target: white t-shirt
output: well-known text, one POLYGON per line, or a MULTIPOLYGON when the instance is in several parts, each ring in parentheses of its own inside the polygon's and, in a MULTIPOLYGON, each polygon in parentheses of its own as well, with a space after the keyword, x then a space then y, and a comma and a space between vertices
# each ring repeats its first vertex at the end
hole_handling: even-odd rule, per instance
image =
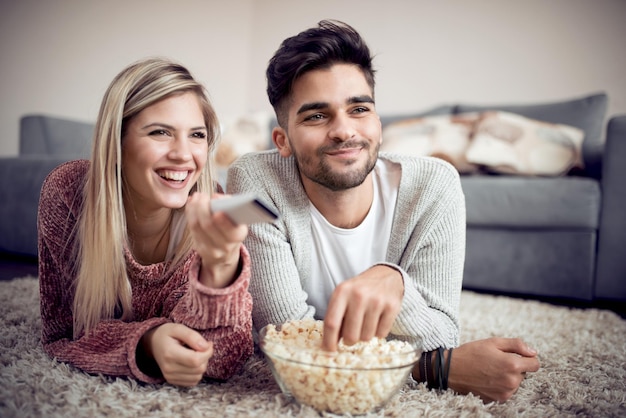
POLYGON ((326 313, 328 302, 335 287, 341 282, 361 273, 377 263, 385 261, 401 174, 399 166, 379 160, 373 171, 373 202, 367 216, 360 225, 351 229, 344 229, 332 226, 311 203, 313 251, 311 257, 312 274, 304 289, 308 295, 307 303, 316 308, 316 318, 323 319, 326 313))

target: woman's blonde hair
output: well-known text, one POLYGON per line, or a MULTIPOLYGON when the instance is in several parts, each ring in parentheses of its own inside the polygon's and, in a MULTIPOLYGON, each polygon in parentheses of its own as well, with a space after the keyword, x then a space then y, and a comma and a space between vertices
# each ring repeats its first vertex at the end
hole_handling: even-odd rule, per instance
MULTIPOLYGON (((128 240, 127 227, 122 194, 123 190, 121 155, 123 136, 129 121, 144 109, 166 98, 191 91, 197 95, 205 120, 209 149, 206 164, 193 190, 212 194, 214 190, 211 159, 219 133, 219 124, 204 87, 196 81, 187 69, 178 63, 162 58, 149 58, 137 62, 127 67, 115 77, 104 95, 95 127, 91 161, 84 189, 84 205, 78 227, 77 267, 73 310, 74 332, 75 337, 94 329, 101 320, 120 316, 124 320, 132 319, 131 291, 124 254, 128 240)), ((176 266, 191 250, 191 236, 186 228, 171 260, 170 268, 176 266)))

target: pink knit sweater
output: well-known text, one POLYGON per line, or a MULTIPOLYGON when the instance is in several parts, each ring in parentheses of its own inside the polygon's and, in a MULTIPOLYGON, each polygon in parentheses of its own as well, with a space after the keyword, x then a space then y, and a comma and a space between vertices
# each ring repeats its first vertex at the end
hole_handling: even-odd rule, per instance
POLYGON ((137 366, 136 350, 141 337, 147 331, 166 322, 182 323, 199 332, 214 344, 214 355, 209 361, 205 376, 211 378, 226 379, 239 370, 253 350, 251 311, 252 301, 248 288, 250 277, 250 258, 245 246, 241 250, 243 268, 239 277, 227 288, 219 289, 208 288, 197 282, 201 259, 193 250, 174 271, 166 274, 168 262, 144 266, 137 263, 127 247, 125 255, 132 293, 133 320, 128 322, 116 319, 102 321, 89 336, 73 340, 72 302, 75 260, 72 251, 79 212, 83 201, 82 189, 89 165, 88 161, 81 160, 65 163, 53 170, 44 183, 41 193, 38 217, 39 243, 39 273, 43 347, 48 354, 60 361, 69 363, 89 373, 132 377, 142 382, 159 383, 165 381, 159 373, 147 374, 137 366))

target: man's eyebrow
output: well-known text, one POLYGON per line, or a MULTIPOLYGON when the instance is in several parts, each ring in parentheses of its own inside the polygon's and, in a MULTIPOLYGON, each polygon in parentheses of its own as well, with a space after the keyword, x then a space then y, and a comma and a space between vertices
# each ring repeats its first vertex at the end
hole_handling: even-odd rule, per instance
POLYGON ((328 103, 326 102, 313 102, 311 103, 306 103, 304 104, 298 109, 297 114, 300 114, 309 111, 314 110, 318 110, 323 109, 328 107, 328 103))
POLYGON ((375 103, 373 97, 372 97, 368 95, 364 95, 360 96, 357 96, 351 97, 348 101, 349 104, 362 103, 369 103, 373 104, 375 103))
MULTIPOLYGON (((318 110, 326 108, 330 105, 326 102, 312 102, 310 103, 305 103, 298 109, 297 114, 300 114, 309 111, 314 110, 318 110)), ((374 104, 374 100, 371 96, 367 95, 363 95, 359 96, 355 96, 351 97, 347 100, 347 104, 369 103, 374 104)))

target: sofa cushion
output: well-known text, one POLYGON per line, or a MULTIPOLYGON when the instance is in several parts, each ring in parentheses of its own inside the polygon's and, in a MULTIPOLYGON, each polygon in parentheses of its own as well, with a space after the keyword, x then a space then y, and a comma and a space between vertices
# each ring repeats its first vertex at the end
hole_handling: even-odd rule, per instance
POLYGON ((584 137, 584 133, 581 129, 567 125, 551 123, 536 120, 512 113, 499 111, 482 112, 475 126, 474 134, 467 150, 466 163, 486 166, 490 172, 526 175, 555 176, 567 174, 574 167, 583 168, 581 148, 584 137))
POLYGON ((75 158, 86 158, 90 157, 94 124, 75 120, 43 115, 25 115, 20 120, 20 155, 42 155, 75 158))
POLYGON ((405 155, 422 156, 432 156, 444 159, 452 164, 462 174, 479 172, 479 166, 469 163, 466 156, 475 122, 480 114, 474 114, 450 115, 443 115, 409 118, 396 121, 385 125, 382 132, 383 140, 380 151, 400 153, 405 155))
POLYGON ((585 170, 589 175, 595 178, 601 178, 601 163, 604 139, 603 130, 608 102, 608 96, 604 93, 598 93, 579 98, 549 103, 528 104, 522 105, 501 104, 485 105, 460 104, 455 108, 455 113, 475 112, 490 110, 500 110, 518 114, 530 118, 552 123, 570 125, 582 129, 585 133, 585 139, 582 147, 585 170))
POLYGON ((484 176, 463 176, 461 180, 466 199, 467 227, 506 228, 514 229, 525 228, 548 229, 573 229, 589 230, 598 228, 601 194, 599 183, 593 179, 572 176, 549 178, 522 177, 502 175, 497 176, 482 175, 484 176))

